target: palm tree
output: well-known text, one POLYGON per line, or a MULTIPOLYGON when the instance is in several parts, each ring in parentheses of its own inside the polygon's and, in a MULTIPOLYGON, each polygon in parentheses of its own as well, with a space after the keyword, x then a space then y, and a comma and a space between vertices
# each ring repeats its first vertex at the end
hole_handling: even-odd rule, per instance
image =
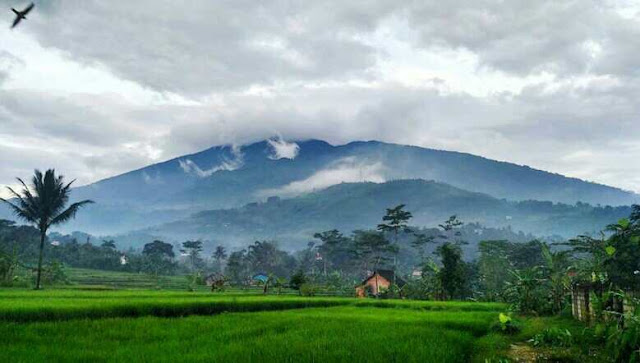
POLYGON ((2 198, 0 200, 10 206, 16 216, 34 225, 40 232, 40 242, 36 284, 36 289, 40 289, 43 253, 47 230, 52 226, 63 223, 75 217, 76 213, 82 206, 94 202, 89 200, 74 203, 65 209, 69 197, 71 185, 74 181, 65 184, 62 176, 55 176, 55 169, 49 169, 43 174, 39 170, 35 170, 30 189, 22 179, 17 178, 23 188, 20 193, 11 188, 7 187, 14 201, 10 201, 2 198))
POLYGON ((214 254, 213 255, 214 258, 217 262, 217 267, 220 273, 221 271, 222 273, 222 265, 221 261, 227 258, 227 255, 226 250, 223 245, 218 245, 215 250, 214 254))

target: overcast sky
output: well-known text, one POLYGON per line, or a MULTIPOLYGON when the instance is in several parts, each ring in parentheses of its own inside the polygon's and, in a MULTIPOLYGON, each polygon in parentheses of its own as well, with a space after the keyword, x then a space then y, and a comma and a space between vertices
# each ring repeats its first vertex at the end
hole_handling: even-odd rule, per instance
POLYGON ((633 190, 640 193, 640 4, 626 1, 514 1, 459 0, 443 1, 300 1, 210 0, 178 2, 167 0, 42 0, 15 30, 8 29, 13 19, 10 7, 23 8, 29 2, 0 0, 3 24, 0 28, 0 184, 12 184, 16 176, 29 177, 34 168, 54 168, 83 184, 166 159, 220 144, 252 142, 279 134, 286 139, 320 138, 335 144, 370 139, 467 152, 633 190))

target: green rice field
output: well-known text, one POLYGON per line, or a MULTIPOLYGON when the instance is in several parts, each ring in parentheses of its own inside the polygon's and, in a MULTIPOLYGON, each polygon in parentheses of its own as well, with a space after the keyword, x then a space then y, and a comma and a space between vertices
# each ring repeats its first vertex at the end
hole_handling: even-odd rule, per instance
MULTIPOLYGON (((65 289, 40 291, 7 289, 0 292, 0 362, 116 361, 314 362, 496 362, 508 349, 512 338, 492 332, 489 327, 497 320, 498 313, 506 309, 505 305, 489 303, 357 299, 337 297, 266 296, 246 294, 140 290, 94 291, 65 289)), ((534 325, 547 326, 538 320, 534 325)))

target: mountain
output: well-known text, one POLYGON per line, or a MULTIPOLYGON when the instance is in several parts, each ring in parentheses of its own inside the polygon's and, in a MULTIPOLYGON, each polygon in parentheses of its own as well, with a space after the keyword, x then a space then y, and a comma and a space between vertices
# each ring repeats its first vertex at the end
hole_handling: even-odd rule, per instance
MULTIPOLYGON (((164 224, 139 231, 137 237, 144 235, 178 240, 191 239, 201 239, 226 245, 243 246, 255 240, 270 239, 278 241, 287 248, 299 248, 312 239, 314 233, 335 228, 347 233, 357 229, 373 229, 380 222, 386 208, 404 203, 413 216, 410 224, 420 227, 434 227, 455 213, 462 221, 477 223, 482 226, 519 231, 539 236, 557 236, 567 238, 584 233, 594 233, 606 225, 628 216, 631 211, 631 207, 595 207, 585 204, 572 205, 548 202, 528 201, 515 202, 495 198, 485 194, 466 191, 443 183, 420 180, 400 180, 383 183, 346 183, 333 186, 323 190, 288 199, 273 197, 262 203, 251 203, 239 208, 202 211, 182 220, 164 224)), ((136 234, 132 234, 129 242, 135 242, 136 234)))
POLYGON ((496 161, 463 153, 384 143, 375 141, 357 142, 334 146, 319 140, 290 143, 280 140, 268 140, 240 147, 218 146, 196 153, 179 157, 74 189, 73 200, 91 198, 98 203, 88 207, 71 223, 63 227, 64 231, 81 230, 97 234, 116 234, 186 218, 192 214, 206 210, 237 208, 248 203, 265 200, 268 196, 295 197, 345 182, 383 182, 402 179, 423 179, 446 183, 457 188, 515 201, 538 200, 573 204, 579 201, 593 204, 612 205, 629 205, 640 200, 639 195, 619 189, 509 163, 496 161))

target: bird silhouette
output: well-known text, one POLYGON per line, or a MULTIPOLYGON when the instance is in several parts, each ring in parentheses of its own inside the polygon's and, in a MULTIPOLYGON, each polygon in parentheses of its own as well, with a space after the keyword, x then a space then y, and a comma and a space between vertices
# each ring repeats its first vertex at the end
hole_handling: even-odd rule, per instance
POLYGON ((26 15, 33 9, 34 5, 33 1, 32 3, 23 10, 19 11, 13 8, 11 9, 16 15, 16 17, 11 27, 12 28, 16 27, 21 21, 22 19, 26 19, 26 15))

